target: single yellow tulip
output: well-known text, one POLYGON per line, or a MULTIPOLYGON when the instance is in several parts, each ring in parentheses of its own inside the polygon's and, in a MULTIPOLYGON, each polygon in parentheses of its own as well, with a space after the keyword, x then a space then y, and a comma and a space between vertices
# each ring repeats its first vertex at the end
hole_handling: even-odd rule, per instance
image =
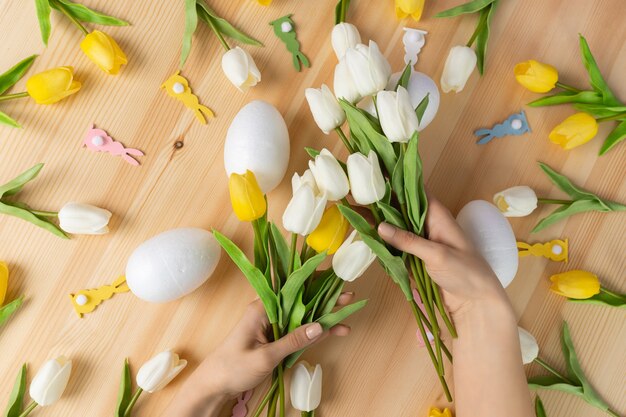
POLYGON ((514 69, 514 73, 517 81, 523 86, 532 92, 543 93, 550 91, 555 87, 558 80, 558 71, 553 66, 533 60, 529 60, 517 64, 514 69))
POLYGON ((329 254, 334 254, 339 248, 343 242, 348 229, 348 222, 335 204, 326 209, 319 224, 313 232, 307 236, 306 243, 317 252, 320 253, 325 251, 329 254))
POLYGON ((591 115, 581 112, 573 115, 564 120, 561 124, 558 125, 550 132, 549 137, 552 142, 557 144, 566 150, 582 145, 591 140, 598 133, 598 123, 591 115))
POLYGON ((246 171, 244 175, 235 173, 231 174, 229 181, 229 188, 232 207, 237 217, 242 221, 252 221, 260 218, 266 213, 267 207, 266 201, 264 195, 259 186, 255 176, 251 171, 246 171))
POLYGON ((0 261, 0 307, 2 306, 5 300, 8 286, 9 271, 7 266, 5 262, 0 261))
POLYGON ((272 2, 272 0, 257 0, 257 2, 261 5, 265 6, 269 6, 272 2))
POLYGON ((554 275, 550 277, 552 284, 550 288, 553 292, 566 297, 574 299, 587 299, 600 292, 600 283, 598 277, 594 274, 590 272, 579 270, 573 270, 563 273, 554 275))
POLYGON ((452 413, 449 408, 445 408, 442 412, 439 408, 434 407, 430 407, 428 417, 452 417, 452 413))
POLYGON ((405 18, 410 15, 414 20, 419 21, 421 17, 423 11, 425 0, 395 0, 395 8, 397 19, 405 18))
POLYGON ((53 104, 72 94, 76 93, 81 87, 81 83, 74 80, 73 73, 73 67, 69 66, 65 66, 47 70, 37 74, 29 78, 26 83, 26 88, 29 95, 39 104, 53 104))
POLYGON ((125 54, 114 39, 109 34, 95 30, 85 36, 80 46, 86 56, 108 74, 114 75, 118 74, 121 66, 127 64, 127 58, 125 54))

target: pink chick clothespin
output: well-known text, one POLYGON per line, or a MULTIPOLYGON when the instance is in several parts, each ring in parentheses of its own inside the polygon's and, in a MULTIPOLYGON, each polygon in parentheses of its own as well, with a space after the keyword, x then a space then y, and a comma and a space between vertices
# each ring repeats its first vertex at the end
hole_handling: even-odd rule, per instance
POLYGON ((120 157, 130 164, 136 166, 140 165, 139 162, 130 155, 139 156, 144 156, 143 152, 137 149, 129 148, 125 148, 121 142, 116 141, 111 137, 104 130, 95 128, 93 124, 88 131, 82 145, 87 147, 90 151, 97 152, 106 152, 112 155, 120 157))

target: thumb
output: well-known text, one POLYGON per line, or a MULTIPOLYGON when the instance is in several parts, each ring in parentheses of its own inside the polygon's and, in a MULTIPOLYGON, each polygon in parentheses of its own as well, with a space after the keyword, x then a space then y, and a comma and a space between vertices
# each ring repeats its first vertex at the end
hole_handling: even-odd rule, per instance
POLYGON ((286 356, 305 348, 317 341, 323 333, 323 327, 318 323, 312 323, 301 326, 289 333, 278 340, 267 345, 266 348, 272 357, 277 362, 282 361, 286 356))

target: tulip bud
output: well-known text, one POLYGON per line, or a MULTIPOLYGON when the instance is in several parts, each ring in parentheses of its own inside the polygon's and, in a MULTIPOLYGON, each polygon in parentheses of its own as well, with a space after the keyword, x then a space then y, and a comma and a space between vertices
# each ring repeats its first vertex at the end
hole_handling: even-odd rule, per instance
POLYGON ((518 329, 522 359, 524 365, 532 363, 538 356, 539 352, 539 347, 537 342, 533 335, 524 329, 518 326, 518 329))
POLYGON ((574 299, 587 299, 599 293, 601 287, 598 277, 593 273, 581 270, 574 270, 554 275, 549 278, 552 283, 550 289, 557 294, 574 299))
POLYGON ((410 15, 415 21, 419 21, 421 17, 423 11, 425 0, 395 0, 395 6, 396 16, 400 19, 405 18, 410 15))
POLYGON ((261 74, 256 65, 251 55, 246 51, 239 47, 235 47, 225 52, 222 58, 222 69, 228 79, 241 91, 245 91, 249 88, 255 86, 261 79, 261 74))
POLYGON ((560 145, 563 149, 568 150, 586 143, 596 136, 598 129, 598 124, 595 118, 585 112, 580 112, 569 117, 551 131, 549 135, 550 140, 554 143, 560 145))
POLYGON ((336 97, 339 99, 344 99, 353 104, 361 100, 362 96, 361 96, 353 78, 349 70, 348 66, 345 57, 336 65, 334 75, 334 83, 333 85, 336 97))
POLYGON ((323 149, 320 154, 316 156, 314 161, 309 161, 309 167, 314 177, 317 185, 321 193, 325 196, 328 201, 335 201, 340 200, 348 194, 350 187, 346 173, 330 151, 323 149))
POLYGON ((374 261, 377 258, 370 248, 361 240, 355 240, 358 231, 354 230, 339 248, 332 258, 332 266, 335 273, 339 278, 345 281, 350 282, 354 281, 362 275, 374 261))
POLYGON ((301 176, 296 173, 295 172, 292 178, 292 191, 293 195, 303 184, 309 185, 313 190, 315 194, 319 194, 319 190, 315 181, 315 179, 311 171, 312 170, 307 169, 301 176))
POLYGON ((265 197, 258 184, 255 176, 251 171, 247 170, 244 174, 233 173, 229 178, 229 188, 231 203, 233 210, 240 221, 244 221, 248 222, 256 220, 260 218, 266 213, 267 207, 265 197))
POLYGON ((347 168, 351 189, 351 193, 355 201, 361 205, 368 205, 380 201, 384 196, 386 192, 385 180, 382 174, 378 159, 376 153, 371 149, 367 157, 360 153, 355 153, 350 155, 347 160, 347 168))
POLYGON ((53 104, 72 94, 76 93, 81 87, 81 83, 73 79, 73 67, 69 66, 64 66, 48 70, 34 75, 27 80, 26 85, 26 89, 29 95, 34 99, 37 104, 53 104))
POLYGON ((114 39, 109 34, 95 30, 85 36, 80 46, 86 56, 105 72, 112 75, 118 74, 121 66, 127 64, 127 58, 125 54, 114 39))
POLYGON ((9 271, 6 263, 1 261, 0 262, 0 308, 4 304, 8 287, 9 271))
POLYGON ((179 374, 187 365, 187 360, 180 360, 178 355, 168 350, 156 355, 142 366, 137 373, 136 380, 138 386, 145 391, 151 393, 161 390, 179 374))
POLYGON ((48 406, 58 401, 62 395, 68 383, 70 377, 72 366, 72 361, 62 355, 54 359, 46 362, 33 379, 30 386, 29 393, 30 397, 40 406, 48 406))
POLYGON ((354 47, 362 41, 357 27, 349 23, 343 22, 342 23, 336 24, 332 30, 331 41, 333 48, 338 59, 341 60, 345 55, 347 49, 354 47))
POLYGON ((325 84, 320 89, 308 88, 305 91, 305 96, 309 105, 311 112, 318 127, 326 134, 343 124, 346 119, 346 115, 333 94, 325 84))
POLYGON ((378 46, 374 41, 370 41, 368 46, 361 44, 347 50, 344 58, 346 62, 349 73, 353 79, 359 94, 363 97, 373 95, 385 88, 391 75, 391 66, 379 50, 378 46))
POLYGON ((494 203, 503 214, 507 217, 522 217, 531 214, 537 207, 538 200, 534 191, 529 186, 515 186, 502 191, 494 195, 493 199, 494 203))
POLYGON ((306 243, 318 253, 326 251, 330 255, 336 252, 344 240, 348 227, 348 222, 335 204, 326 209, 318 226, 307 236, 306 243))
POLYGON ((392 142, 398 142, 407 143, 413 135, 418 130, 419 124, 418 119, 410 100, 407 90, 400 86, 397 91, 382 91, 377 94, 377 106, 380 123, 386 137, 392 142))
POLYGON ((105 234, 109 232, 108 224, 112 214, 107 210, 96 207, 91 205, 78 203, 68 203, 62 207, 58 214, 60 228, 66 232, 72 234, 95 235, 105 234))
POLYGON ((283 225, 286 230, 305 236, 311 233, 318 225, 322 217, 327 200, 324 196, 320 196, 315 194, 313 189, 310 185, 305 183, 300 186, 294 193, 283 214, 283 225))
POLYGON ((517 82, 532 92, 540 93, 544 93, 548 92, 554 88, 559 78, 558 71, 553 66, 533 60, 529 60, 517 64, 514 68, 514 72, 517 82))
POLYGON ((450 51, 445 63, 440 82, 442 90, 446 93, 453 91, 457 93, 462 91, 467 81, 471 75, 477 63, 477 57, 474 50, 466 46, 454 46, 450 51))
POLYGON ((302 361, 294 366, 290 388, 290 394, 292 406, 299 411, 309 412, 315 410, 319 405, 321 401, 322 387, 322 369, 319 364, 312 368, 306 361, 302 361))

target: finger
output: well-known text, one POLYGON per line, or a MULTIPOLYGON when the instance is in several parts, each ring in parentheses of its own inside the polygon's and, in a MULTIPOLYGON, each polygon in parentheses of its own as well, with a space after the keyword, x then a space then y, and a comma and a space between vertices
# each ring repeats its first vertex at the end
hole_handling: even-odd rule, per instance
POLYGON ((258 329, 269 323, 265 310, 261 301, 258 297, 248 305, 241 320, 239 325, 248 330, 251 331, 258 329))
POLYGON ((318 323, 311 323, 300 327, 276 341, 265 345, 265 348, 273 359, 278 362, 285 358, 286 356, 305 348, 319 340, 323 334, 323 327, 318 323))
POLYGON ((343 337, 349 335, 351 331, 351 329, 348 325, 339 324, 329 329, 329 334, 333 335, 334 336, 343 337))
POLYGON ((418 236, 412 233, 395 227, 387 223, 381 223, 378 228, 378 232, 381 238, 399 250, 410 253, 427 262, 435 256, 435 252, 440 249, 440 245, 418 236))
POLYGON ((448 209, 430 193, 428 193, 428 210, 426 218, 426 227, 428 231, 430 239, 454 248, 463 250, 470 247, 469 242, 465 234, 448 209))
POLYGON ((338 298, 336 304, 334 305, 339 306, 344 306, 350 304, 353 300, 355 296, 355 292, 343 292, 338 298))

